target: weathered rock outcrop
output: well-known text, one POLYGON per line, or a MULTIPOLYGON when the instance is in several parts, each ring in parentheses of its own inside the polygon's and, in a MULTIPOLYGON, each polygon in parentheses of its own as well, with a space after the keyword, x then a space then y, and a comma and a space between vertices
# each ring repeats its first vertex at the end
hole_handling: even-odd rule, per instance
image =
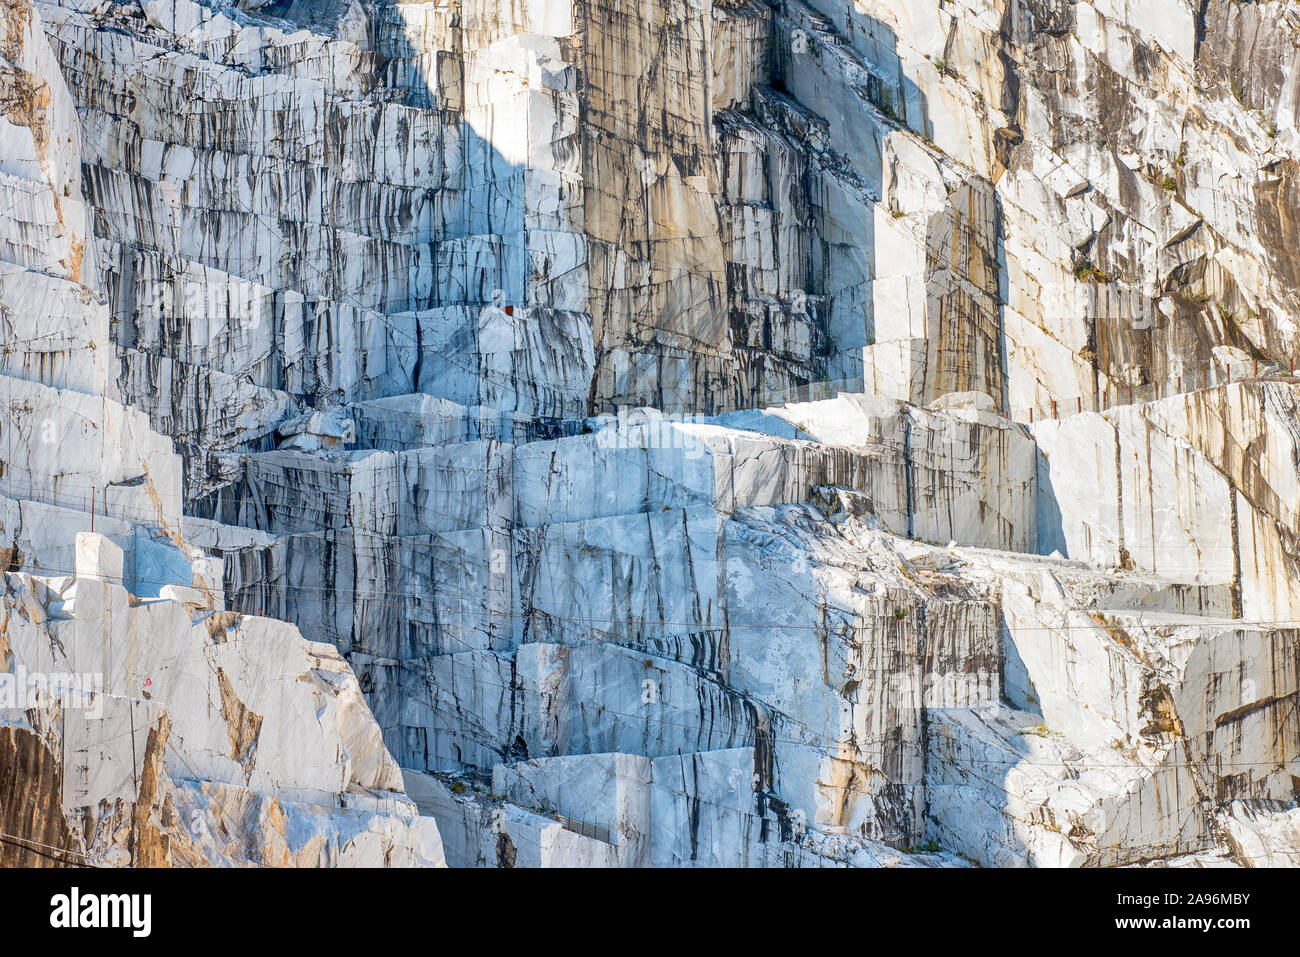
POLYGON ((441 863, 469 866, 778 866, 1280 864, 1296 857, 1300 452, 1294 168, 1300 151, 1294 4, 781 0, 354 0, 350 3, 0 0, 0 306, 0 540, 7 574, 0 656, 8 671, 100 673, 95 721, 71 699, 0 711, 0 818, 32 822, 12 861, 208 864, 441 863))

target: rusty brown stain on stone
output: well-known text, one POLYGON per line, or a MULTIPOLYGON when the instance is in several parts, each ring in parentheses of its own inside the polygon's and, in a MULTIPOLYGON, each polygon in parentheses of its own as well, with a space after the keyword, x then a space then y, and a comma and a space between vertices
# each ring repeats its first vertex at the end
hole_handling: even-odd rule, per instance
MULTIPOLYGON (((71 244, 69 260, 63 263, 67 272, 68 278, 77 282, 81 282, 84 259, 84 241, 75 239, 71 244)), ((56 203, 58 198, 56 193, 56 203)), ((59 220, 62 221, 62 215, 59 220)))
POLYGON ((289 854, 287 836, 287 820, 282 805, 276 797, 272 796, 267 799, 266 818, 267 826, 280 840, 275 842, 263 841, 263 854, 269 851, 275 851, 275 858, 263 857, 263 864, 267 866, 286 868, 294 866, 295 863, 289 854))
POLYGON ((30 26, 31 8, 27 0, 0 0, 0 19, 4 24, 4 33, 5 41, 0 53, 3 58, 15 64, 21 56, 24 48, 23 38, 30 26))
POLYGON ((19 571, 22 567, 24 560, 24 556, 16 542, 12 547, 0 548, 0 571, 19 571))
POLYGON ((27 729, 3 726, 0 730, 0 830, 5 836, 0 842, 0 867, 43 867, 76 866, 82 863, 84 849, 68 824, 62 805, 62 776, 57 757, 37 734, 27 729))
POLYGON ((951 392, 977 391, 990 395, 999 411, 1004 407, 1005 386, 1001 350, 1001 322, 996 251, 1000 221, 992 184, 978 176, 951 193, 947 207, 932 217, 928 227, 926 258, 927 316, 927 382, 925 398, 930 400, 951 392))
POLYGON ((13 67, 0 70, 0 114, 16 126, 28 128, 32 135, 37 155, 44 169, 49 136, 47 113, 51 100, 50 88, 44 81, 36 82, 29 72, 13 67))
MULTIPOLYGON (((1300 163, 1292 159, 1277 159, 1261 169, 1261 178, 1253 185, 1259 226, 1257 235, 1267 254, 1273 277, 1289 290, 1300 290, 1300 258, 1294 254, 1300 245, 1300 163)), ((1273 352, 1293 358, 1298 354, 1293 343, 1280 342, 1268 344, 1273 352)))
POLYGON ((1183 725, 1177 714, 1173 698, 1167 686, 1162 683, 1145 689, 1140 698, 1143 716, 1148 720, 1141 730, 1141 735, 1155 737, 1164 734, 1169 734, 1179 738, 1184 737, 1183 725))
MULTIPOLYGON (((49 181, 56 216, 61 232, 66 225, 61 196, 51 174, 48 154, 50 142, 49 110, 52 102, 52 91, 48 82, 16 66, 24 50, 24 34, 31 26, 31 6, 24 0, 0 0, 0 20, 4 22, 5 38, 3 45, 4 58, 14 65, 0 69, 0 115, 16 126, 27 128, 31 134, 35 152, 43 173, 49 181)), ((69 258, 60 261, 68 278, 76 282, 82 279, 84 255, 84 242, 75 239, 71 245, 69 258)))
POLYGON ((582 169, 585 182, 583 219, 590 259, 589 288, 598 368, 594 395, 611 401, 630 397, 665 408, 691 403, 691 394, 678 394, 679 373, 712 394, 725 393, 732 372, 731 335, 724 301, 726 280, 720 223, 715 200, 719 175, 712 157, 712 119, 706 107, 710 26, 697 8, 680 0, 598 0, 584 7, 582 169), (619 278, 625 272, 640 272, 645 281, 630 284, 619 278), (651 355, 648 361, 625 363, 632 354, 651 355))
POLYGON ((263 717, 249 710, 239 698, 231 682, 222 669, 218 669, 217 675, 221 699, 221 714, 226 723, 232 758, 240 763, 245 773, 246 781, 251 777, 263 717))
POLYGON ((0 71, 0 113, 13 124, 30 129, 43 168, 45 166, 48 141, 48 127, 45 121, 51 98, 50 86, 43 80, 38 81, 28 72, 18 67, 25 49, 25 37, 32 25, 32 9, 28 0, 0 0, 0 21, 3 25, 3 41, 0 45, 0 54, 10 65, 0 71))
POLYGON ((170 718, 164 714, 149 731, 141 770, 139 787, 132 814, 131 848, 133 865, 137 867, 171 867, 171 838, 165 831, 162 819, 168 781, 164 767, 166 748, 171 728, 170 718))
POLYGON ((205 625, 210 636, 215 643, 224 643, 227 639, 227 631, 237 623, 239 616, 236 612, 228 611, 215 612, 205 620, 205 625))

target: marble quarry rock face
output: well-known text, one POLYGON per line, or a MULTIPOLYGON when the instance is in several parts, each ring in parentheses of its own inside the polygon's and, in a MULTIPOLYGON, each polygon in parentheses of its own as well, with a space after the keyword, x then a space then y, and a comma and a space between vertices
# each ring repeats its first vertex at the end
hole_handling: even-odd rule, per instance
POLYGON ((138 866, 843 867, 1294 865, 1300 860, 1300 263, 1300 8, 1294 2, 975 0, 337 0, 0 0, 0 825, 0 863, 138 866))

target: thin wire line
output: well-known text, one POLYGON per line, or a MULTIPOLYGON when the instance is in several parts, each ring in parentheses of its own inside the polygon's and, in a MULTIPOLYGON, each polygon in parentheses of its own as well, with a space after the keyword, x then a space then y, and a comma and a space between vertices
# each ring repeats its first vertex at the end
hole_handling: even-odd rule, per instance
POLYGON ((105 859, 102 855, 98 856, 92 856, 70 848, 60 848, 56 846, 46 844, 16 835, 0 832, 0 841, 60 863, 66 863, 53 855, 37 849, 51 850, 61 855, 82 858, 82 863, 73 866, 81 866, 100 867, 105 859))

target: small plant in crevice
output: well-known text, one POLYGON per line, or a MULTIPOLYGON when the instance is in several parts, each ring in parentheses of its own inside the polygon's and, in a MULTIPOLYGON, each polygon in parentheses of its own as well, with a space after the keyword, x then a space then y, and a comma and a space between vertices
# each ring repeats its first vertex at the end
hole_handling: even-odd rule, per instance
POLYGON ((931 62, 935 69, 941 76, 956 79, 958 76, 956 69, 950 65, 947 61, 940 57, 931 57, 931 62))
POLYGON ((940 852, 944 849, 936 840, 931 839, 922 844, 904 849, 904 852, 910 855, 936 853, 940 852))
POLYGON ((1112 281, 1110 276, 1104 271, 1093 266, 1089 263, 1085 261, 1078 266, 1075 271, 1076 278, 1085 282, 1092 282, 1104 284, 1112 281))

